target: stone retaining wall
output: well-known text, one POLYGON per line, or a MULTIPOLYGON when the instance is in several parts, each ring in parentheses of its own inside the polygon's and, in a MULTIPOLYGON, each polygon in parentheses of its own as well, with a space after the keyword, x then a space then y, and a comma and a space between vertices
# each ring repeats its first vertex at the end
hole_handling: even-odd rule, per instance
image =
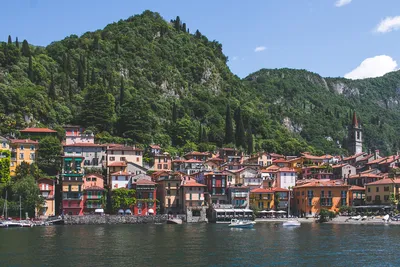
POLYGON ((77 216, 65 215, 64 218, 64 224, 69 225, 91 225, 114 224, 145 224, 162 223, 166 223, 167 219, 167 215, 143 216, 135 216, 127 215, 123 216, 119 215, 93 215, 77 216))

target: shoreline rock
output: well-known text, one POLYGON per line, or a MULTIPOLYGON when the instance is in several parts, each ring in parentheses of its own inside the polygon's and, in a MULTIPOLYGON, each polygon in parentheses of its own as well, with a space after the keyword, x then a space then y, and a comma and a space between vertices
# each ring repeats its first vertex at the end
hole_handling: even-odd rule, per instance
POLYGON ((168 216, 163 214, 163 215, 148 216, 122 215, 88 215, 80 216, 68 215, 64 216, 64 225, 105 225, 128 224, 161 224, 167 222, 168 216))

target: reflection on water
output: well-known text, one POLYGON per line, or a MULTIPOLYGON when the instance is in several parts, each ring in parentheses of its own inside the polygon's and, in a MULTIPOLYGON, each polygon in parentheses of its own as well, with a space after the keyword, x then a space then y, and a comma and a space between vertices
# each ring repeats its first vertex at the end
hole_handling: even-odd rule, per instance
POLYGON ((300 266, 400 266, 400 260, 397 256, 396 242, 400 234, 400 227, 379 225, 339 225, 306 223, 299 227, 283 227, 281 223, 257 223, 253 229, 230 228, 226 225, 207 224, 179 225, 147 225, 75 226, 38 227, 30 229, 0 229, 0 266, 151 266, 300 266))

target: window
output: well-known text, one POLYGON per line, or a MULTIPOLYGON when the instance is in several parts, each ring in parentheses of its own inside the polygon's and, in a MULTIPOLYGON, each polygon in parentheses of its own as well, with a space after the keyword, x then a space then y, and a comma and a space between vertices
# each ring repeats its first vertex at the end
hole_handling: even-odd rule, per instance
POLYGON ((225 179, 223 177, 221 184, 222 187, 225 187, 225 179))
POLYGON ((212 186, 215 187, 216 181, 214 177, 212 180, 212 186))
POLYGON ((389 195, 385 195, 384 198, 385 201, 388 201, 389 199, 389 195))
POLYGON ((93 181, 97 181, 97 178, 93 177, 92 180, 93 181))
POLYGON ((325 197, 324 192, 324 190, 322 190, 321 193, 321 198, 324 198, 325 197))
POLYGON ((126 161, 126 157, 120 157, 120 161, 126 161))
POLYGON ((228 176, 228 182, 232 182, 232 176, 228 176))
POLYGON ((170 188, 170 183, 168 183, 168 188, 170 188))
POLYGON ((384 189, 384 191, 389 191, 389 186, 385 186, 384 189))
MULTIPOLYGON (((141 151, 137 151, 136 150, 135 155, 140 156, 141 155, 140 152, 141 151)), ((138 159, 138 158, 137 157, 137 159, 138 159)))
POLYGON ((171 195, 171 194, 170 190, 167 190, 167 195, 171 195))
POLYGON ((138 209, 138 214, 141 215, 142 213, 142 209, 138 209))
POLYGON ((22 144, 20 147, 20 150, 24 150, 24 146, 22 144))
POLYGON ((125 181, 128 181, 129 177, 127 176, 125 176, 125 181))
POLYGON ((6 142, 2 142, 2 148, 6 148, 6 142))
POLYGON ((168 160, 165 156, 164 161, 165 163, 169 161, 168 160))
POLYGON ((30 160, 35 160, 35 153, 30 153, 30 160))
POLYGON ((162 169, 162 164, 158 164, 157 167, 158 169, 162 169))
POLYGON ((23 160, 24 158, 24 153, 20 153, 19 158, 19 159, 23 160))
POLYGON ((216 189, 214 188, 212 188, 212 194, 215 195, 216 193, 216 189))
POLYGON ((380 201, 380 196, 378 195, 375 196, 375 201, 380 201))
POLYGON ((68 185, 68 191, 71 192, 72 186, 70 185, 68 185))
POLYGON ((190 200, 192 200, 192 193, 188 194, 190 195, 190 200))
POLYGON ((309 198, 308 201, 308 206, 312 206, 312 198, 309 198))
POLYGON ((171 199, 168 199, 168 207, 171 207, 171 199))
POLYGON ((301 195, 304 196, 305 195, 305 191, 302 191, 301 195))
POLYGON ((81 192, 81 185, 78 186, 78 191, 81 192))
POLYGON ((110 157, 109 160, 111 161, 115 161, 115 157, 110 157))
POLYGON ((376 192, 379 192, 379 187, 376 187, 376 192))
POLYGON ((308 192, 307 197, 310 199, 314 198, 313 197, 313 191, 312 190, 308 190, 307 194, 308 192))
POLYGON ((347 192, 345 191, 341 191, 341 198, 346 198, 347 196, 347 192))
POLYGON ((139 157, 136 157, 136 162, 139 162, 139 157))
POLYGON ((367 196, 367 201, 370 202, 371 200, 371 196, 367 196))
POLYGON ((258 202, 259 209, 263 209, 263 202, 258 202))
POLYGON ((225 192, 225 188, 222 188, 221 194, 223 194, 224 196, 225 192))
POLYGON ((201 200, 201 194, 199 192, 198 197, 198 199, 201 200))
POLYGON ((179 186, 179 183, 176 183, 176 187, 178 190, 179 186))
POLYGON ((368 191, 369 193, 371 188, 369 187, 368 187, 368 191))
POLYGON ((164 164, 164 169, 168 169, 168 164, 164 164))
POLYGON ((153 199, 153 192, 149 192, 149 199, 153 199))
POLYGON ((331 198, 333 197, 332 192, 333 191, 328 191, 328 197, 331 198))

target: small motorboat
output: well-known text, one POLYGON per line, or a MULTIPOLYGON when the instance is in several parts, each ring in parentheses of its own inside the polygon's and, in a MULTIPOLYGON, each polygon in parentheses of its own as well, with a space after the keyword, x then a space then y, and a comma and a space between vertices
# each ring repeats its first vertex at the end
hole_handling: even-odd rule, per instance
POLYGON ((288 227, 301 226, 301 223, 299 221, 293 220, 289 220, 285 222, 284 221, 283 226, 288 227))
POLYGON ((230 224, 228 225, 229 227, 238 228, 253 228, 254 224, 256 224, 256 222, 252 221, 243 221, 236 219, 232 219, 230 224))

